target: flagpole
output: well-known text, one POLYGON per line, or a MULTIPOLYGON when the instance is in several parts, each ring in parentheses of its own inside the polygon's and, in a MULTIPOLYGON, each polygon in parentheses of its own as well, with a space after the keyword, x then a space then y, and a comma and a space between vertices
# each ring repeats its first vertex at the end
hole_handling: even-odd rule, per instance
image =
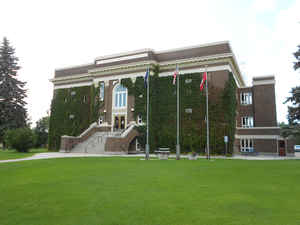
POLYGON ((180 130, 179 123, 179 118, 180 114, 179 111, 180 107, 179 102, 179 88, 180 84, 179 83, 179 78, 178 65, 176 65, 176 68, 177 78, 178 76, 177 81, 177 137, 176 154, 176 160, 179 160, 180 158, 180 149, 179 132, 179 128, 180 130))
POLYGON ((148 71, 147 83, 146 81, 147 85, 147 132, 146 136, 147 134, 146 141, 146 152, 145 159, 148 160, 149 160, 149 94, 150 78, 150 73, 149 68, 148 66, 146 74, 148 71))
POLYGON ((207 68, 207 64, 205 67, 205 72, 207 77, 206 84, 206 117, 207 133, 207 158, 209 161, 210 157, 209 141, 209 121, 208 106, 208 79, 207 68))

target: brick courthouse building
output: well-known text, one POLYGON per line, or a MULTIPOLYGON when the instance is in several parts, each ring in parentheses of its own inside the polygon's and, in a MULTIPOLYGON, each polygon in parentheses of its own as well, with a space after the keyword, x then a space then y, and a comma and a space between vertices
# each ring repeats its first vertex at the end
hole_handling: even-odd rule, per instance
MULTIPOLYGON (((206 66, 208 73, 209 95, 209 104, 216 115, 212 126, 211 148, 216 149, 216 153, 222 153, 224 148, 223 136, 230 132, 229 139, 232 154, 249 154, 253 153, 268 155, 294 155, 293 148, 290 142, 281 138, 276 116, 275 85, 275 76, 255 77, 251 87, 246 85, 229 42, 218 42, 209 44, 157 52, 151 49, 147 49, 96 58, 93 63, 55 70, 55 77, 51 80, 54 85, 54 94, 52 102, 49 135, 49 148, 63 151, 96 153, 113 152, 123 152, 127 153, 140 151, 142 148, 137 139, 140 130, 135 128, 145 125, 145 92, 142 86, 146 68, 151 67, 151 79, 157 76, 158 83, 150 86, 152 103, 155 110, 163 114, 151 118, 159 118, 150 120, 151 127, 160 126, 152 129, 152 133, 160 133, 152 139, 157 141, 155 146, 167 145, 175 151, 174 132, 176 113, 172 112, 176 97, 171 82, 176 65, 178 65, 181 83, 179 88, 188 96, 196 96, 200 103, 203 99, 204 93, 199 94, 199 82, 206 66), (214 93, 210 90, 216 90, 223 93, 231 77, 234 84, 233 110, 235 118, 224 120, 227 112, 217 107, 222 103, 213 99, 214 93), (164 110, 170 110, 169 116, 163 115, 164 110), (197 91, 193 92, 192 84, 198 87, 197 91), (230 128, 226 121, 230 121, 234 129, 230 128), (166 95, 172 96, 164 102, 166 95), (163 118, 168 118, 167 125, 162 125, 167 120, 163 118), (154 98, 156 90, 159 97, 154 98)), ((181 106, 181 149, 189 148, 189 150, 204 151, 205 147, 205 116, 202 112, 205 104, 188 103, 190 97, 186 97, 181 106), (190 127, 186 127, 188 123, 190 127)))

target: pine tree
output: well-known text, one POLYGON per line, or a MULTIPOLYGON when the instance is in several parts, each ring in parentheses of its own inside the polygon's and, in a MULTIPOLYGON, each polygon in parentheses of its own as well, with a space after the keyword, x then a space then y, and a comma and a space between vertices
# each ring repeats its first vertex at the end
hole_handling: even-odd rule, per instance
POLYGON ((298 45, 298 51, 294 53, 294 55, 297 61, 295 62, 294 63, 294 68, 296 71, 299 67, 300 69, 300 45, 298 45))
POLYGON ((11 47, 9 41, 4 36, 2 45, 0 47, 0 143, 3 139, 3 134, 9 129, 13 129, 22 127, 26 126, 27 115, 27 111, 25 108, 26 103, 24 99, 26 96, 26 91, 24 88, 26 82, 19 81, 17 78, 17 73, 20 68, 17 64, 18 62, 18 58, 14 56, 15 52, 15 48, 11 47))

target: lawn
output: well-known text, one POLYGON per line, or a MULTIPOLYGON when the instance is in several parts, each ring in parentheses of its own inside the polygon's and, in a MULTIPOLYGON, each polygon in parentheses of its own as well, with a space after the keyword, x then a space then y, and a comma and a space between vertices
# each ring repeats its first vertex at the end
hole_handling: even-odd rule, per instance
POLYGON ((300 160, 266 161, 218 160, 207 161, 203 159, 198 161, 176 160, 161 161, 155 160, 145 161, 135 158, 67 158, 57 159, 37 160, 0 164, 0 225, 12 225, 16 224, 29 225, 123 225, 187 225, 192 224, 215 225, 256 225, 260 224, 269 225, 300 225, 300 160))
POLYGON ((23 158, 31 156, 37 153, 46 152, 47 152, 47 149, 43 148, 38 148, 40 149, 30 149, 28 153, 22 153, 18 152, 15 150, 4 150, 0 149, 0 160, 4 160, 13 159, 23 158))

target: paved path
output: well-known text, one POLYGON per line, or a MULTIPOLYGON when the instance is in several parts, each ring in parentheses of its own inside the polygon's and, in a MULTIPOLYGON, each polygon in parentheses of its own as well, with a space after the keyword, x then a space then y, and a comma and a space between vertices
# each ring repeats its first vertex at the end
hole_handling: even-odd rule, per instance
MULTIPOLYGON (((30 157, 23 158, 19 159, 1 160, 0 159, 0 163, 17 162, 22 161, 33 160, 42 159, 61 158, 82 157, 140 157, 142 158, 146 156, 143 154, 134 155, 120 154, 100 154, 78 153, 68 153, 52 152, 48 152, 46 153, 38 153, 30 157)), ((228 157, 225 159, 233 159, 254 160, 277 160, 300 159, 300 153, 295 153, 295 157, 286 157, 254 156, 238 156, 228 157)), ((226 158, 223 156, 213 156, 212 159, 221 158, 226 158)), ((150 157, 156 157, 156 155, 150 153, 150 157)), ((175 159, 176 155, 172 155, 170 157, 175 159)), ((187 158, 187 156, 183 154, 182 158, 187 158)), ((198 158, 206 158, 205 156, 201 156, 198 158)))

